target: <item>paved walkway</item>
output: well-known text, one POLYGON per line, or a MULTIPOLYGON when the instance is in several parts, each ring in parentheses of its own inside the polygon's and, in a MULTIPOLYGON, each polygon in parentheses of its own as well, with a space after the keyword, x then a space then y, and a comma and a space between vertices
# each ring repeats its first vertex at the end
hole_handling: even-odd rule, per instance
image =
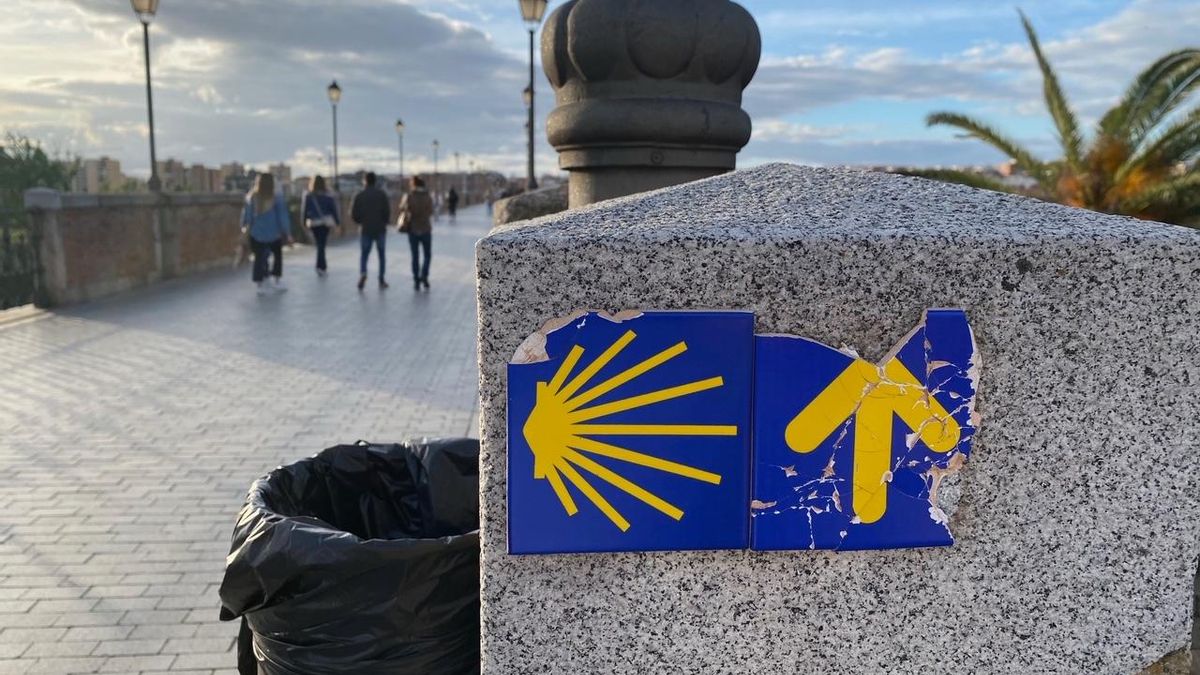
POLYGON ((0 673, 234 673, 236 624, 219 624, 217 590, 235 516, 249 483, 267 470, 337 443, 363 439, 389 441, 420 435, 477 435, 473 242, 487 230, 483 210, 467 209, 452 227, 443 219, 436 229, 430 292, 414 293, 409 277, 407 240, 391 235, 391 289, 381 293, 372 280, 361 295, 356 290, 357 244, 349 241, 332 249, 329 278, 317 279, 311 269, 311 249, 300 249, 285 258, 289 293, 255 297, 248 272, 223 270, 59 312, 47 318, 0 327, 0 673))

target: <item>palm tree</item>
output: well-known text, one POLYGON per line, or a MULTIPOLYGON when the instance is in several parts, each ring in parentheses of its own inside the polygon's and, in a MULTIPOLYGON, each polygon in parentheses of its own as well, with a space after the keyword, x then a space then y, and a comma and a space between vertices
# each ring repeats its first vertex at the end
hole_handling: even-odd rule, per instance
MULTIPOLYGON (((1055 72, 1046 59, 1032 25, 1022 11, 1020 17, 1043 77, 1045 102, 1055 126, 1063 154, 1060 159, 1044 161, 991 126, 963 114, 938 111, 927 116, 926 124, 951 126, 1000 150, 1036 182, 1032 195, 1064 204, 1099 211, 1200 227, 1200 105, 1183 112, 1183 105, 1200 85, 1200 49, 1190 48, 1171 52, 1155 62, 1136 78, 1119 102, 1102 116, 1090 141, 1085 140, 1076 117, 1064 95, 1055 72)), ((953 170, 914 170, 907 173, 1001 191, 1014 192, 1022 191, 984 176, 953 170)))

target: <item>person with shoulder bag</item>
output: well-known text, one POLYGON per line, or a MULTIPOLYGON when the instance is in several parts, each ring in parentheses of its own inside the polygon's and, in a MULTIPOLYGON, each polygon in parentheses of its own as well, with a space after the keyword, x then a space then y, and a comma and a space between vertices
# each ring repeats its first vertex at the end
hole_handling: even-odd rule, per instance
POLYGON ((414 281, 414 290, 419 291, 423 287, 428 290, 430 286, 428 279, 430 264, 432 229, 432 217, 434 210, 433 200, 426 188, 425 180, 418 176, 413 176, 411 180, 411 190, 403 199, 399 207, 400 215, 398 221, 398 230, 408 235, 412 259, 412 269, 414 281))
POLYGON ((302 216, 305 224, 312 236, 316 249, 316 270, 319 277, 327 276, 326 248, 331 229, 341 226, 338 205, 335 197, 328 192, 325 179, 317 174, 310 181, 309 188, 302 199, 302 216))
POLYGON ((276 194, 274 176, 267 173, 261 173, 256 176, 254 188, 247 194, 242 216, 243 232, 248 235, 254 258, 252 276, 260 296, 269 290, 286 291, 282 279, 282 248, 284 243, 294 243, 290 233, 291 223, 286 204, 281 194, 276 194), (269 273, 272 279, 272 285, 267 287, 268 257, 274 258, 269 273))

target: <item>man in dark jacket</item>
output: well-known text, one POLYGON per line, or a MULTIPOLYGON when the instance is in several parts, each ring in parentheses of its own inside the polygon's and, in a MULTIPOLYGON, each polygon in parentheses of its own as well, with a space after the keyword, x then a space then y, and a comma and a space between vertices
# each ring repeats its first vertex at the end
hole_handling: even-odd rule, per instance
POLYGON ((377 247, 379 262, 379 285, 381 289, 389 287, 385 280, 386 262, 385 246, 387 229, 391 216, 389 198, 383 191, 376 186, 376 173, 368 172, 364 178, 364 189, 355 195, 351 209, 352 220, 360 226, 361 255, 360 260, 360 278, 357 285, 359 291, 363 289, 367 279, 368 263, 372 246, 377 247))

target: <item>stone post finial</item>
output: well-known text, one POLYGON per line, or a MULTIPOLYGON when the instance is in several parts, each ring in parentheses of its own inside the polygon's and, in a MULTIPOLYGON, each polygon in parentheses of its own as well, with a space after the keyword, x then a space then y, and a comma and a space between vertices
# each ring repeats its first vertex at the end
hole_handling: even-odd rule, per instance
POLYGON ((556 93, 557 108, 548 116, 547 138, 560 154, 560 166, 570 172, 569 198, 571 207, 720 174, 734 168, 736 153, 750 140, 751 118, 741 107, 742 92, 757 71, 762 41, 755 21, 743 7, 727 0, 570 0, 553 11, 542 34, 543 67, 556 93))

